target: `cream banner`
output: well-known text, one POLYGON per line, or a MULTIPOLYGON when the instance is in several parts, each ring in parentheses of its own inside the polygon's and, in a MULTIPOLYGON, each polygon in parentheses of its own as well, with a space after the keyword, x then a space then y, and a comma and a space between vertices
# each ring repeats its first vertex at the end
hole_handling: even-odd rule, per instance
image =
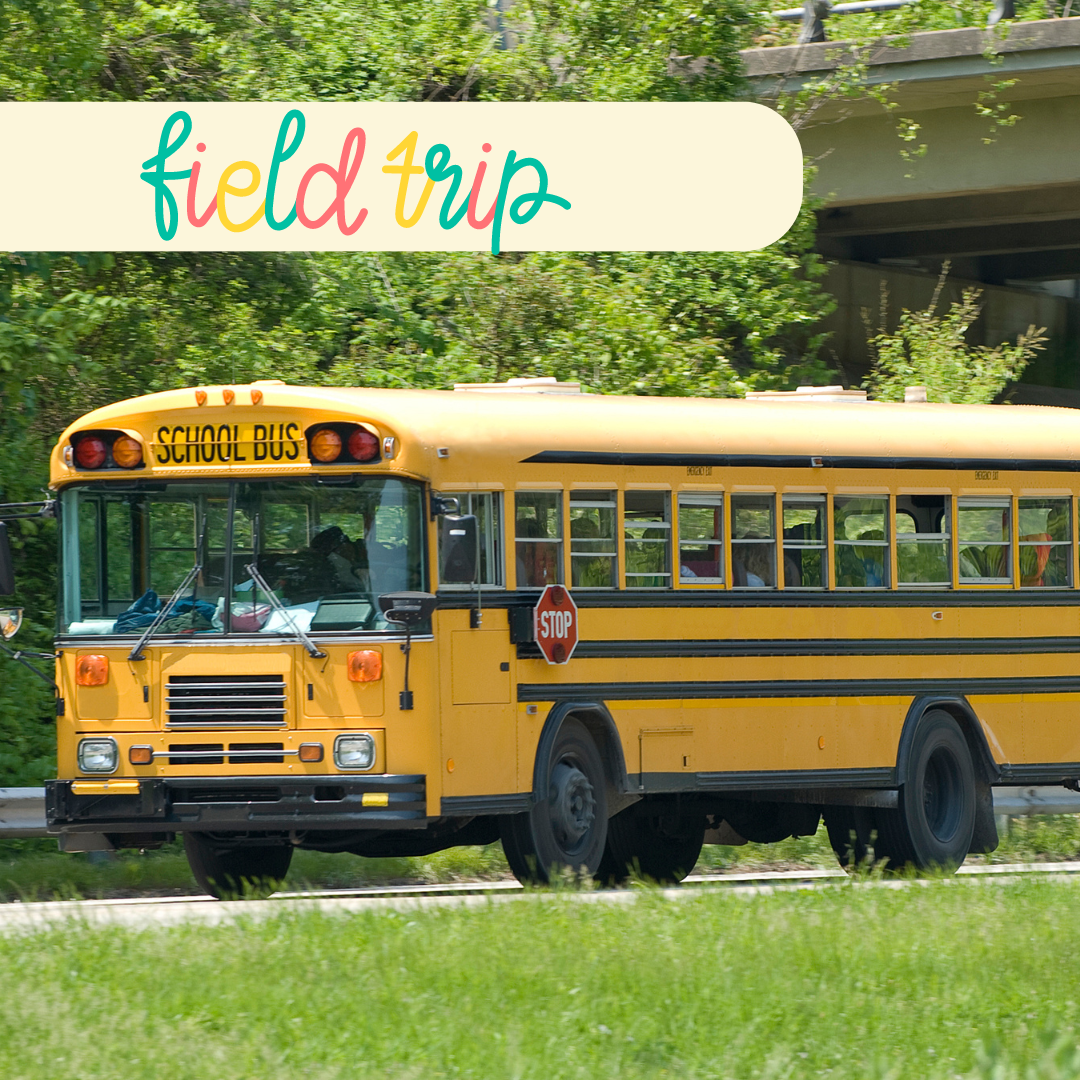
POLYGON ((0 103, 0 131, 7 164, 0 174, 0 250, 515 250, 754 250, 781 238, 798 214, 802 192, 802 153, 795 133, 777 113, 752 103, 474 103, 465 104, 353 103, 0 103))

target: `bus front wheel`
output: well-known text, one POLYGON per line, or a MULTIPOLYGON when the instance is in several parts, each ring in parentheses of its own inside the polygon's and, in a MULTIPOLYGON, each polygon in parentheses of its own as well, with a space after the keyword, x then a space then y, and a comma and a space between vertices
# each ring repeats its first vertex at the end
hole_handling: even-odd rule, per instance
POLYGON ((661 884, 677 884, 689 874, 699 858, 703 844, 705 828, 704 814, 685 811, 675 800, 647 797, 610 818, 608 825, 608 837, 603 860, 595 878, 602 884, 621 884, 634 874, 661 884))
POLYGON ((976 773, 967 741, 957 721, 944 710, 932 710, 922 716, 915 731, 900 784, 898 808, 876 811, 878 834, 875 852, 877 858, 887 858, 889 868, 898 870, 910 865, 916 869, 955 869, 963 863, 971 845, 976 815, 976 773))
POLYGON ((561 725, 541 766, 543 779, 538 798, 529 812, 502 817, 500 824, 502 845, 512 873, 523 883, 545 884, 567 869, 576 874, 591 876, 598 870, 604 852, 607 830, 607 804, 603 763, 594 741, 586 728, 577 720, 567 719, 561 725))
POLYGON ((184 837, 185 852, 192 872, 199 886, 216 899, 259 899, 268 897, 279 888, 290 866, 293 849, 288 845, 254 845, 232 844, 196 832, 185 832, 184 837))

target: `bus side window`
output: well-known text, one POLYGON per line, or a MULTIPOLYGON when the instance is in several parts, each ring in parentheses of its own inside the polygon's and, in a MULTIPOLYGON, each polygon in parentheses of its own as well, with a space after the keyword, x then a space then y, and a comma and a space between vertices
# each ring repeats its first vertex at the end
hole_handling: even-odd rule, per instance
POLYGON ((825 525, 826 499, 825 495, 785 495, 782 500, 783 518, 784 588, 805 588, 824 589, 827 584, 827 549, 825 525))
POLYGON ((1007 498, 959 498, 957 503, 960 579, 961 583, 994 584, 1012 584, 1011 548, 1011 500, 1007 498))
POLYGON ((888 496, 870 496, 866 497, 838 497, 834 499, 834 529, 836 586, 842 588, 888 588, 888 555, 889 545, 887 528, 888 496))
POLYGON ((733 494, 731 498, 732 540, 732 583, 734 587, 776 588, 776 552, 775 497, 770 494, 753 495, 733 494))
MULTIPOLYGON (((458 500, 461 514, 477 516, 477 524, 479 555, 478 570, 479 585, 499 587, 503 586, 502 547, 502 518, 499 492, 471 492, 452 496, 458 500)), ((468 586, 440 582, 440 587, 455 588, 467 588, 468 586)), ((442 565, 442 554, 440 550, 440 574, 442 565)))
POLYGON ((678 501, 679 547, 679 580, 685 584, 719 584, 724 582, 723 551, 723 502, 721 493, 714 496, 680 495, 678 501))
POLYGON ((1072 557, 1071 500, 1066 498, 1022 498, 1018 502, 1019 554, 1021 587, 1068 587, 1072 585, 1072 557))
POLYGON ((617 493, 612 490, 572 492, 570 498, 570 527, 571 586, 577 588, 614 588, 617 584, 617 543, 615 534, 617 506, 617 493))
POLYGON ((515 555, 517 588, 543 588, 549 584, 561 583, 563 579, 562 566, 562 492, 516 492, 515 497, 515 555))
POLYGON ((896 503, 896 532, 898 571, 898 586, 903 587, 928 586, 949 588, 952 584, 951 551, 951 517, 949 495, 898 495, 896 503))
POLYGON ((626 583, 628 588, 669 588, 672 580, 670 563, 671 525, 669 515, 669 494, 662 491, 627 491, 624 496, 624 532, 626 583))

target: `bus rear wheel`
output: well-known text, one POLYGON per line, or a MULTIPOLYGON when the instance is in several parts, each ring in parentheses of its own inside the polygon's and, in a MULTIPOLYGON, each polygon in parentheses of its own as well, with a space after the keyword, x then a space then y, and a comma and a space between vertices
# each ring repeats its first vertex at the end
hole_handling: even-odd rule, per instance
POLYGON ((586 728, 578 720, 568 719, 561 725, 542 768, 543 781, 540 790, 543 794, 529 812, 503 817, 499 823, 503 848, 512 872, 523 883, 546 884, 566 870, 584 876, 595 875, 603 856, 607 831, 607 804, 603 763, 594 741, 586 728))
POLYGON ((289 845, 256 845, 233 843, 216 839, 200 833, 186 832, 184 836, 185 852, 192 872, 199 886, 216 899, 260 899, 268 897, 278 890, 289 869, 293 848, 289 845))
POLYGON ((878 835, 875 851, 877 858, 887 858, 888 867, 895 870, 912 867, 918 870, 937 869, 954 870, 962 864, 970 848, 976 818, 976 774, 967 741, 957 721, 944 710, 932 710, 923 715, 918 722, 900 785, 898 809, 876 810, 878 835))
POLYGON ((705 826, 704 815, 689 813, 679 807, 676 801, 646 797, 613 817, 608 821, 608 835, 603 860, 595 876, 601 884, 621 884, 634 874, 661 884, 675 884, 683 880, 695 867, 703 845, 705 826))

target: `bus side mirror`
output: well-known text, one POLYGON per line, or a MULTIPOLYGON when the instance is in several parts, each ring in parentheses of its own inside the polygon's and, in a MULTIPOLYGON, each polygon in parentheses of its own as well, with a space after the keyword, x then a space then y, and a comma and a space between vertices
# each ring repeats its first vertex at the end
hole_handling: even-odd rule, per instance
POLYGON ((0 595, 9 595, 15 593, 15 584, 14 571, 6 523, 0 521, 0 595))
POLYGON ((478 523, 475 515, 445 515, 440 518, 439 551, 439 584, 471 584, 477 582, 477 549, 478 523))
POLYGON ((15 635, 21 626, 23 615, 23 608, 0 608, 0 639, 9 640, 15 635))

